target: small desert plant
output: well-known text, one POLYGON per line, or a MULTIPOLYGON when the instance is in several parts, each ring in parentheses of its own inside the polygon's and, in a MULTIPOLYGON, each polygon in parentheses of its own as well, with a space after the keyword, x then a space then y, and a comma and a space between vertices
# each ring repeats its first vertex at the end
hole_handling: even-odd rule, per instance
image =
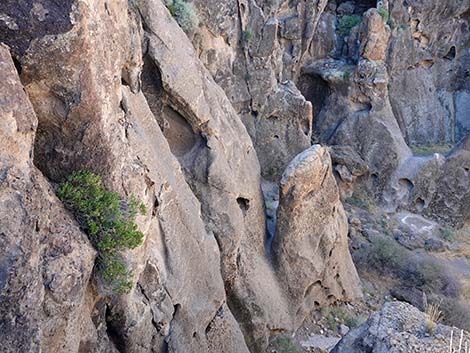
POLYGON ((285 335, 281 335, 274 339, 270 345, 273 351, 277 352, 278 353, 301 353, 302 349, 296 344, 290 336, 285 335))
POLYGON ((129 200, 121 198, 119 194, 105 190, 101 177, 90 172, 84 171, 78 171, 70 175, 60 186, 57 194, 67 208, 71 211, 97 251, 98 255, 97 267, 106 285, 110 286, 117 293, 121 294, 129 291, 132 284, 130 280, 131 273, 123 260, 121 252, 127 249, 133 249, 141 244, 143 237, 143 233, 139 231, 134 221, 138 211, 145 213, 145 206, 133 197, 129 200))
POLYGON ((350 328, 354 328, 358 326, 363 322, 362 318, 354 314, 352 314, 345 309, 340 307, 333 307, 329 308, 322 309, 322 315, 326 318, 328 326, 332 331, 337 332, 337 320, 350 328))
POLYGON ((344 201, 349 204, 369 211, 372 212, 376 207, 374 200, 368 196, 363 192, 359 190, 356 190, 351 197, 348 198, 344 201))
POLYGON ((454 237, 454 232, 451 228, 445 227, 443 228, 440 229, 440 230, 442 238, 443 238, 448 241, 452 241, 454 237))
POLYGON ((414 145, 410 146, 410 148, 414 154, 421 155, 430 155, 434 153, 437 153, 446 154, 452 150, 452 145, 448 144, 441 144, 443 145, 435 144, 429 144, 425 145, 414 145))
POLYGON ((437 325, 440 321, 442 317, 442 312, 440 309, 440 303, 429 303, 427 302, 427 298, 424 292, 423 293, 423 303, 425 308, 425 312, 427 315, 425 325, 426 331, 431 334, 435 332, 434 331, 437 325))
POLYGON ((350 34, 351 29, 361 23, 362 19, 362 17, 358 15, 345 15, 339 20, 338 29, 340 36, 346 36, 350 34))
POLYGON ((195 9, 193 4, 188 2, 184 0, 172 0, 166 5, 171 14, 175 19, 182 29, 187 33, 191 33, 196 29, 199 24, 199 20, 195 9))
POLYGON ((382 7, 378 9, 379 14, 381 15, 384 21, 384 22, 388 23, 390 17, 389 14, 388 10, 383 7, 382 7))
POLYGON ((253 34, 251 30, 247 29, 248 30, 243 31, 243 35, 242 37, 243 41, 247 43, 250 42, 253 36, 253 34))

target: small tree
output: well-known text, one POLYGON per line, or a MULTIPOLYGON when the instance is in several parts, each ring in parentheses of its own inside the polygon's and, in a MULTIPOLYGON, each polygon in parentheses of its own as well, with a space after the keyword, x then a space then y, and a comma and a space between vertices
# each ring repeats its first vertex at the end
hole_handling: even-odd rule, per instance
POLYGON ((132 286, 131 278, 132 272, 128 270, 122 256, 122 251, 135 248, 141 244, 144 234, 139 231, 134 221, 139 209, 142 214, 146 213, 145 206, 134 197, 129 200, 121 198, 119 194, 105 190, 101 177, 90 172, 84 171, 78 171, 70 175, 59 187, 58 196, 64 204, 74 215, 82 229, 86 234, 98 253, 97 267, 105 284, 112 287, 113 291, 119 294, 128 293, 132 286))

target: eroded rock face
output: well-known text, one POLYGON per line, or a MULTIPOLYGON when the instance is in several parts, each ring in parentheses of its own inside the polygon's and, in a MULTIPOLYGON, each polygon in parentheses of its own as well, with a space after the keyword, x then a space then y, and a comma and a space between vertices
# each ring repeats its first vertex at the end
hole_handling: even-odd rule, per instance
POLYGON ((160 73, 160 84, 147 82, 142 88, 157 116, 162 105, 167 105, 174 113, 165 115, 165 107, 160 117, 163 131, 177 156, 189 184, 202 205, 202 216, 209 232, 215 236, 221 251, 222 274, 228 294, 229 304, 242 327, 250 346, 260 350, 267 345, 270 329, 290 330, 285 301, 273 272, 267 260, 265 248, 266 228, 260 182, 260 169, 256 153, 245 128, 222 90, 217 86, 204 66, 196 59, 194 50, 186 36, 179 28, 163 4, 159 2, 136 1, 146 32, 148 43, 148 56, 160 73), (190 139, 173 138, 185 134, 194 135, 192 147, 179 148, 190 139), (154 93, 159 89, 160 96, 154 93))
POLYGON ((56 197, 50 185, 32 163, 33 144, 37 122, 37 118, 21 84, 7 47, 0 45, 0 139, 2 143, 0 154, 0 227, 1 231, 0 270, 0 314, 0 351, 5 352, 26 352, 51 351, 78 352, 81 328, 84 322, 85 293, 94 263, 95 253, 87 239, 56 197))
POLYGON ((468 126, 463 120, 468 120, 468 111, 462 98, 470 89, 468 81, 468 71, 469 55, 467 49, 470 38, 469 31, 468 2, 453 0, 444 3, 437 1, 417 1, 405 7, 398 1, 390 1, 389 11, 395 28, 392 33, 387 61, 392 79, 390 81, 390 100, 406 141, 411 144, 436 144, 448 142, 455 143, 469 133, 468 126), (464 110, 466 113, 467 119, 462 119, 464 110))
POLYGON ((332 303, 339 300, 349 301, 360 297, 357 274, 348 251, 347 235, 348 231, 347 218, 343 208, 332 172, 331 160, 327 148, 315 145, 297 156, 289 165, 281 178, 279 207, 277 213, 277 227, 273 245, 276 269, 282 283, 284 283, 295 327, 299 326, 305 318, 314 308, 332 303))
POLYGON ((333 59, 314 60, 302 68, 301 87, 307 98, 312 100, 314 106, 319 103, 320 108, 314 123, 314 130, 321 142, 346 148, 350 148, 358 153, 369 169, 368 177, 363 179, 368 187, 379 199, 388 184, 391 175, 404 159, 411 154, 402 135, 388 98, 388 77, 385 57, 390 30, 376 8, 371 8, 363 14, 362 23, 351 29, 347 43, 347 53, 358 53, 333 59), (315 92, 325 92, 323 96, 315 92))
MULTIPOLYGON (((206 29, 203 24, 192 41, 209 39, 221 48, 211 53, 193 46, 160 0, 143 0, 103 2, 96 0, 76 0, 59 5, 46 2, 21 4, 18 12, 12 2, 1 5, 0 32, 11 46, 24 88, 32 104, 28 103, 10 59, 6 60, 2 107, 2 141, 7 141, 0 162, 6 165, 1 181, 6 204, 2 209, 2 232, 7 229, 5 267, 17 270, 0 277, 15 294, 8 294, 4 302, 19 313, 18 328, 5 321, 7 349, 23 346, 32 353, 41 344, 44 351, 85 352, 234 352, 263 352, 272 334, 294 331, 315 306, 356 297, 357 279, 345 244, 346 224, 325 148, 317 149, 325 169, 315 162, 305 170, 290 171, 283 185, 301 179, 303 191, 295 199, 308 216, 296 215, 296 223, 289 227, 286 220, 296 212, 285 188, 279 218, 276 252, 277 274, 267 256, 265 215, 260 172, 273 181, 296 154, 311 145, 312 106, 292 83, 311 43, 311 38, 325 1, 282 4, 246 2, 238 4, 244 23, 220 15, 233 11, 227 7, 207 6, 209 25, 241 29, 253 29, 253 41, 239 47, 240 33, 228 31, 222 42, 220 34, 197 39, 206 29), (119 297, 104 291, 91 275, 95 254, 82 232, 56 199, 46 178, 56 183, 79 168, 101 175, 107 187, 125 196, 134 195, 145 203, 149 212, 136 220, 145 237, 143 245, 124 254, 134 276, 131 293, 119 297), (297 271, 293 253, 306 250, 316 259, 308 264, 310 273, 300 271, 300 287, 285 279, 297 271), (29 255, 27 261, 18 266, 17 247, 29 255), (20 221, 7 213, 12 207, 26 214, 20 221), (23 299, 14 297, 24 283, 31 283, 23 299), (311 234, 313 216, 325 222, 311 234), (245 60, 221 64, 226 54, 245 60), (317 246, 328 248, 332 255, 317 250, 317 246), (215 67, 229 72, 216 76, 215 67), (313 183, 305 172, 317 175, 313 183), (55 18, 61 26, 50 28, 55 18), (33 229, 33 238, 23 236, 33 229), (210 55, 220 56, 211 64, 210 55)), ((5 318, 16 315, 1 303, 5 318)))
MULTIPOLYGON (((216 351, 221 338, 209 332, 224 332, 225 350, 236 352, 248 352, 238 325, 227 306, 223 282, 220 272, 220 257, 217 243, 212 234, 207 232, 201 216, 201 206, 185 181, 179 162, 173 155, 142 93, 138 93, 139 82, 135 80, 142 64, 140 28, 126 1, 109 3, 105 6, 94 1, 80 2, 73 4, 78 19, 70 31, 57 37, 52 45, 49 37, 42 37, 31 42, 27 55, 18 56, 22 67, 22 78, 39 118, 38 136, 35 142, 35 163, 51 178, 59 180, 74 169, 89 169, 103 176, 108 187, 125 195, 135 195, 147 205, 149 213, 137 221, 146 235, 144 244, 126 255, 134 274, 134 287, 129 295, 116 297, 92 287, 85 293, 79 285, 76 294, 87 305, 70 312, 78 320, 84 315, 84 325, 64 333, 63 342, 74 340, 76 346, 69 351, 114 351, 143 352, 167 350, 177 352, 197 351, 204 352, 216 351)), ((93 267, 93 259, 88 259, 79 275, 86 277, 86 269, 93 267)), ((73 251, 85 251, 78 244, 74 244, 73 251)), ((48 324, 44 319, 38 318, 38 325, 48 324)), ((30 249, 37 252, 38 244, 30 249)), ((73 300, 73 296, 59 301, 73 300)))
POLYGON ((456 147, 446 159, 445 163, 442 165, 441 172, 435 180, 436 188, 430 201, 428 208, 425 212, 432 217, 449 224, 459 227, 470 222, 470 135, 458 145, 456 147))
MULTIPOLYGON (((372 315, 364 324, 348 333, 338 344, 332 351, 332 353, 356 353, 369 352, 374 353, 407 352, 413 353, 424 352, 440 353, 448 351, 450 346, 452 328, 438 323, 433 333, 426 332, 426 322, 429 316, 416 308, 408 304, 401 302, 388 302, 382 307, 380 311, 372 315)), ((454 339, 452 349, 458 349, 460 337, 460 332, 453 332, 454 339)), ((470 340, 470 333, 464 332, 463 338, 463 342, 470 340)))
POLYGON ((277 182, 288 163, 300 152, 310 146, 312 113, 309 104, 295 88, 293 83, 312 43, 313 35, 321 14, 326 5, 327 0, 282 2, 244 0, 205 1, 194 1, 199 11, 201 26, 192 41, 200 57, 218 84, 222 87, 246 126, 260 158, 263 177, 277 182))

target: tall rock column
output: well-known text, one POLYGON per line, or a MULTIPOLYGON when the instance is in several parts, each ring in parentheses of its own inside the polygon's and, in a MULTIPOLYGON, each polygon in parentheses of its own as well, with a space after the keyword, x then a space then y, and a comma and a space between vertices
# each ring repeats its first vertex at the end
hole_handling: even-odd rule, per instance
POLYGON ((273 244, 276 268, 281 282, 285 285, 286 295, 289 299, 290 312, 294 320, 294 327, 298 328, 306 317, 313 309, 339 301, 348 301, 360 297, 359 279, 349 253, 347 237, 348 229, 347 217, 340 201, 337 186, 333 176, 330 157, 327 148, 315 145, 297 156, 289 165, 282 176, 280 184, 280 202, 277 214, 277 229, 273 244))

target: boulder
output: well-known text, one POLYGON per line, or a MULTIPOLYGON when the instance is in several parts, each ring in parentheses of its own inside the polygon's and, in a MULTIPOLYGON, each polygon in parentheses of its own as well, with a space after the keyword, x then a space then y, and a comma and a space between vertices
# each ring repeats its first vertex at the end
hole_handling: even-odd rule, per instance
POLYGON ((435 326, 431 332, 428 328, 429 316, 411 305, 401 302, 388 302, 383 305, 380 311, 375 313, 363 324, 357 328, 350 331, 334 348, 330 353, 361 353, 365 352, 378 353, 404 352, 415 353, 421 352, 440 353, 449 351, 452 342, 452 351, 458 350, 460 339, 462 338, 462 342, 469 342, 470 338, 470 333, 462 331, 462 336, 460 331, 444 325, 435 323, 430 325, 435 326))

